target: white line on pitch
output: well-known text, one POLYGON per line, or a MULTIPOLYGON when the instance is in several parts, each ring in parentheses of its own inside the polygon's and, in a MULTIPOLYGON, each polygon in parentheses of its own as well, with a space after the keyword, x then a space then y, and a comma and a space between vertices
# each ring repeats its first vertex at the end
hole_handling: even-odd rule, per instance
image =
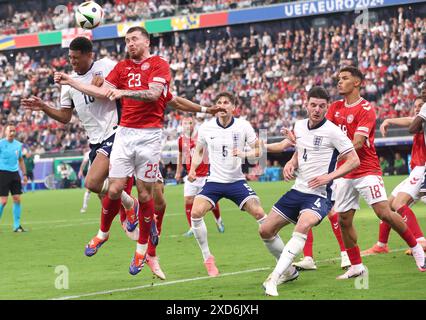
MULTIPOLYGON (((209 276, 202 277, 190 278, 172 281, 152 284, 134 287, 126 288, 122 288, 109 290, 90 293, 78 295, 69 296, 65 296, 57 298, 53 298, 49 300, 65 300, 76 299, 93 296, 109 294, 118 292, 122 292, 138 290, 151 287, 155 287, 172 285, 176 284, 197 281, 202 280, 213 279, 209 276)), ((272 267, 263 267, 259 268, 246 270, 228 273, 220 274, 219 278, 227 276, 240 275, 238 274, 250 273, 268 270, 272 267)), ((335 261, 342 259, 339 257, 338 257, 315 261, 317 263, 323 263, 335 261)), ((406 248, 398 248, 400 249, 389 250, 389 253, 397 252, 406 250, 406 248)))

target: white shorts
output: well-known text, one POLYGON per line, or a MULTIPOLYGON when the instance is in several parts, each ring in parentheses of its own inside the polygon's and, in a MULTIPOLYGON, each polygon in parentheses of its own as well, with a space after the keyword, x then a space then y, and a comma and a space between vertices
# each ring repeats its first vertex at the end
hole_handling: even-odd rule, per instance
POLYGON ((403 192, 409 194, 414 201, 420 200, 419 194, 425 170, 425 166, 416 166, 411 172, 409 177, 402 181, 391 193, 393 197, 397 197, 398 193, 403 192))
POLYGON ((116 133, 115 139, 110 158, 110 162, 109 177, 114 178, 124 178, 130 176, 134 173, 137 179, 147 182, 155 182, 157 179, 157 174, 159 170, 159 163, 161 155, 161 143, 162 129, 154 128, 142 128, 144 129, 121 127, 120 125, 116 133))
POLYGON ((363 197, 367 204, 371 206, 372 204, 387 200, 386 190, 385 189, 383 180, 381 176, 369 175, 361 178, 351 179, 340 178, 335 181, 335 203, 334 208, 336 212, 342 213, 352 209, 356 210, 360 208, 359 203, 359 194, 363 197))
POLYGON ((195 196, 200 192, 205 184, 207 177, 197 177, 195 181, 191 182, 187 180, 187 176, 185 176, 184 181, 184 197, 188 197, 195 196))

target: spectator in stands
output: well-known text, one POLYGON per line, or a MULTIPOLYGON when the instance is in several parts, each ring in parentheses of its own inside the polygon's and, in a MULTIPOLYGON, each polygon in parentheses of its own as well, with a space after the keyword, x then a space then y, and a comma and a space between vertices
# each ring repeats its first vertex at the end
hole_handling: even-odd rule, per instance
POLYGON ((396 152, 398 153, 395 153, 395 157, 393 167, 393 171, 395 175, 402 175, 407 173, 407 168, 405 159, 402 158, 400 153, 396 152))
POLYGON ((380 155, 379 160, 380 166, 382 171, 384 175, 389 175, 391 170, 390 171, 390 166, 388 161, 387 161, 385 157, 381 156, 380 155))

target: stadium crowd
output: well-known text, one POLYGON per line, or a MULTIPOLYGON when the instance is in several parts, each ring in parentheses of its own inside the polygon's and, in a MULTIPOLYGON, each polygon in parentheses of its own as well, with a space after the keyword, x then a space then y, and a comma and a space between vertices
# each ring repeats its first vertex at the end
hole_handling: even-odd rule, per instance
MULTIPOLYGON (((266 129, 268 136, 278 136, 281 127, 290 126, 299 118, 304 116, 302 105, 307 90, 314 85, 324 85, 329 91, 333 99, 338 99, 335 80, 336 72, 342 65, 357 64, 367 77, 362 95, 374 104, 379 119, 406 116, 412 112, 412 100, 418 94, 417 85, 426 75, 426 66, 424 36, 426 29, 426 18, 409 18, 401 7, 393 18, 376 21, 368 30, 357 29, 355 25, 337 24, 339 26, 310 27, 309 21, 294 28, 277 27, 273 22, 251 25, 249 29, 236 26, 210 30, 200 30, 190 33, 174 33, 153 39, 152 53, 161 55, 169 59, 174 82, 173 93, 209 106, 216 93, 223 90, 234 91, 239 97, 238 116, 248 119, 256 130, 266 129)), ((18 139, 27 143, 36 152, 82 149, 87 142, 84 131, 76 117, 67 125, 60 124, 39 113, 30 115, 19 108, 21 98, 32 94, 37 95, 59 107, 60 88, 52 83, 54 70, 69 70, 66 49, 56 48, 39 48, 17 53, 0 53, 0 128, 9 122, 17 124, 19 134, 18 139)), ((116 60, 122 59, 125 54, 122 39, 109 41, 109 45, 97 44, 98 57, 106 56, 116 60)), ((180 112, 167 112, 165 120, 166 138, 171 144, 180 132, 180 112)), ((199 123, 205 121, 199 117, 199 123)))
MULTIPOLYGON (((121 22, 170 17, 169 16, 205 13, 224 10, 246 8, 262 5, 268 5, 273 3, 286 2, 290 0, 268 0, 264 1, 256 0, 239 0, 235 1, 223 0, 172 1, 148 0, 99 0, 96 2, 103 6, 105 15, 104 20, 104 24, 123 23, 121 22)), ((10 35, 28 33, 32 33, 70 28, 75 26, 75 12, 78 6, 83 1, 72 1, 66 2, 62 0, 49 0, 45 2, 36 0, 29 0, 18 3, 10 3, 0 4, 0 35, 10 35), (38 9, 29 11, 29 7, 38 9)))

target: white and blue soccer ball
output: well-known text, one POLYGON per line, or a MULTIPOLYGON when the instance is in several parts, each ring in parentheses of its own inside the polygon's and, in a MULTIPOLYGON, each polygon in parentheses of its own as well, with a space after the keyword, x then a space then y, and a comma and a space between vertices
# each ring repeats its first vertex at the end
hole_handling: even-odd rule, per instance
POLYGON ((75 12, 75 16, 76 22, 78 26, 84 29, 91 29, 95 28, 101 24, 104 15, 104 11, 100 5, 93 1, 87 1, 80 4, 75 12))

